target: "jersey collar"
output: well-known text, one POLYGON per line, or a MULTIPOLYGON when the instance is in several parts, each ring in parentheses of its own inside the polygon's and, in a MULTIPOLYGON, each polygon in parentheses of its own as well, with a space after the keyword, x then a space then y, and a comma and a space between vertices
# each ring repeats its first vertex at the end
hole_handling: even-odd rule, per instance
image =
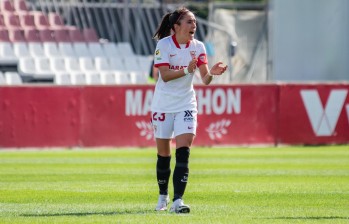
MULTIPOLYGON (((175 36, 175 34, 173 34, 172 37, 172 39, 176 47, 180 49, 181 48, 175 36)), ((186 47, 184 48, 188 48, 190 44, 190 40, 186 43, 186 47)))

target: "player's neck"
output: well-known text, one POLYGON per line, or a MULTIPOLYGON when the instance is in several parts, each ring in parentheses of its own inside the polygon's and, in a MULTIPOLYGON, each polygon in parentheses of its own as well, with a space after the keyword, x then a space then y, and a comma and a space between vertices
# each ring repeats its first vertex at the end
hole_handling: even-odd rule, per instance
POLYGON ((189 40, 186 38, 181 37, 175 34, 175 37, 179 45, 180 44, 187 44, 189 40))

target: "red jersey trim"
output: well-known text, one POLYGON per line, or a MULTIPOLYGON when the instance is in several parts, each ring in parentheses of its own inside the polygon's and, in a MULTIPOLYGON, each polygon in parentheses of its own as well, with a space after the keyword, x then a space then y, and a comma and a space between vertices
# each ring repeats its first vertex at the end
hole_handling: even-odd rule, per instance
POLYGON ((154 67, 158 67, 156 68, 163 66, 168 66, 169 68, 170 64, 168 63, 158 63, 160 64, 155 64, 154 67))
MULTIPOLYGON (((176 47, 180 49, 181 48, 177 40, 176 39, 175 35, 176 34, 172 35, 172 39, 176 47)), ((190 44, 190 42, 189 40, 186 44, 186 47, 184 48, 188 48, 190 44)))

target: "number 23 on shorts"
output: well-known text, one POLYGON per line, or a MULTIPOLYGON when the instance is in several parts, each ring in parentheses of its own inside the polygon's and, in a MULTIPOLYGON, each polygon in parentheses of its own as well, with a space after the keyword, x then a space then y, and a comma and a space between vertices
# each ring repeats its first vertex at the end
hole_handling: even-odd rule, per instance
POLYGON ((156 112, 155 111, 152 115, 152 120, 155 121, 164 121, 165 119, 165 113, 160 113, 160 114, 156 112))

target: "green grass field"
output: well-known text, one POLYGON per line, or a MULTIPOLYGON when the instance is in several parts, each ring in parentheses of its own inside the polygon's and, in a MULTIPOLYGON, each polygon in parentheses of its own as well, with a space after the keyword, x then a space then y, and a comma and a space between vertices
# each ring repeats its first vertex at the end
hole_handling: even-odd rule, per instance
MULTIPOLYGON (((185 215, 171 214, 167 212, 154 212, 158 194, 155 172, 156 154, 155 149, 95 149, 53 150, 0 150, 0 223, 138 223, 201 223, 345 223, 349 223, 349 146, 341 146, 254 148, 193 148, 191 152, 189 181, 184 199, 191 207, 191 213, 185 215)), ((175 164, 172 159, 172 169, 175 164)))

